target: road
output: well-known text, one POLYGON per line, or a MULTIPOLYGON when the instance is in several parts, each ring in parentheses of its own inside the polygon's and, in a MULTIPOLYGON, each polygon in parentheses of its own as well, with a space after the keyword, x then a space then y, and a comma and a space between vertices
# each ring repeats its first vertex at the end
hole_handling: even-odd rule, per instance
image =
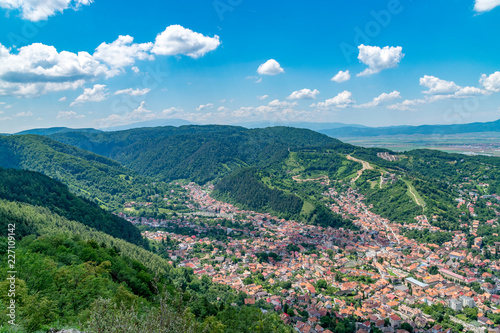
POLYGON ((358 180, 365 170, 373 170, 373 168, 368 162, 355 158, 350 155, 348 155, 347 158, 349 160, 357 162, 362 164, 363 168, 357 172, 357 176, 353 179, 350 181, 354 183, 355 182, 358 180))

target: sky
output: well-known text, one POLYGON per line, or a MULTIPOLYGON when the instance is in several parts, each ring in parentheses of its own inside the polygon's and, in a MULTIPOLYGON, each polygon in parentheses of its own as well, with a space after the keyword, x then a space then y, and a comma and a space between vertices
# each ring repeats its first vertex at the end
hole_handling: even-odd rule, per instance
POLYGON ((0 133, 12 133, 27 129, 59 126, 105 128, 145 121, 163 121, 167 119, 181 119, 200 124, 229 124, 301 122, 338 122, 376 127, 381 126, 434 124, 453 124, 490 121, 500 119, 500 0, 375 0, 335 1, 187 0, 180 1, 78 0, 0 0, 0 133))

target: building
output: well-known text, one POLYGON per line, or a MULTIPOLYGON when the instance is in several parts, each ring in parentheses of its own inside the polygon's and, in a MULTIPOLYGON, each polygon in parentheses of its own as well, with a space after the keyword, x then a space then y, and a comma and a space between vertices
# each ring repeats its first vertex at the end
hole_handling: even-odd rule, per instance
POLYGON ((389 320, 392 327, 396 328, 400 327, 401 323, 401 318, 397 315, 393 314, 389 316, 389 320))
POLYGON ((417 287, 422 289, 426 289, 430 286, 429 285, 423 282, 417 280, 411 277, 407 277, 409 278, 406 278, 406 281, 414 287, 417 287))
POLYGON ((449 302, 449 307, 455 311, 461 311, 463 307, 463 303, 460 301, 456 299, 450 299, 449 302))
POLYGON ((460 299, 462 302, 463 307, 467 307, 466 306, 473 308, 475 307, 475 303, 474 299, 466 296, 461 296, 460 299))

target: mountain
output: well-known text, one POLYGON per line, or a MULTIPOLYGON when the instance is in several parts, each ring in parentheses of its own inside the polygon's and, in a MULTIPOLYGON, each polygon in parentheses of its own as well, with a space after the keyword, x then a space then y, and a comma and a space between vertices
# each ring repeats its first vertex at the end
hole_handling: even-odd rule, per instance
POLYGON ((34 135, 13 135, 0 137, 0 167, 30 170, 42 173, 67 185, 72 192, 91 199, 97 202, 102 206, 108 208, 117 208, 117 202, 124 193, 130 192, 144 184, 144 180, 134 172, 123 167, 117 162, 102 156, 55 141, 47 137, 34 135))
MULTIPOLYGON (((5 169, 0 169, 0 199, 11 201, 26 203, 35 206, 44 207, 52 212, 70 220, 79 222, 85 225, 106 233, 117 238, 120 238, 137 245, 143 245, 143 240, 139 230, 127 221, 101 209, 100 207, 93 203, 76 196, 70 192, 66 186, 50 178, 39 173, 21 170, 5 169)), ((18 235, 23 234, 30 234, 30 230, 23 230, 22 226, 18 224, 18 235)))
POLYGON ((188 179, 202 184, 221 177, 238 168, 270 163, 275 160, 286 158, 289 149, 321 146, 338 147, 350 147, 337 140, 313 131, 286 127, 276 127, 260 129, 249 129, 233 126, 206 125, 208 126, 194 126, 143 128, 116 132, 94 133, 62 133, 49 136, 53 139, 71 145, 108 157, 145 176, 167 181, 178 179, 188 179))
POLYGON ((266 121, 262 122, 240 123, 235 125, 240 126, 247 128, 261 128, 281 126, 299 128, 312 130, 317 131, 340 128, 348 127, 359 128, 365 128, 366 126, 354 124, 346 124, 337 122, 329 123, 322 123, 300 122, 277 122, 266 121))
POLYGON ((58 133, 75 132, 89 132, 94 133, 99 132, 101 131, 91 128, 75 129, 64 127, 54 127, 50 128, 47 128, 33 129, 22 131, 15 134, 20 135, 30 134, 39 135, 45 135, 45 136, 54 134, 58 133))
POLYGON ((398 126, 374 128, 367 127, 363 128, 357 127, 332 128, 319 130, 319 132, 336 138, 359 137, 382 136, 405 135, 421 134, 422 135, 443 135, 469 133, 492 132, 500 132, 500 120, 490 122, 480 122, 465 124, 441 125, 404 126, 398 126))
POLYGON ((191 125, 192 123, 186 120, 180 119, 162 119, 158 120, 155 120, 140 122, 124 125, 105 128, 101 128, 102 131, 120 131, 138 128, 151 127, 157 127, 174 126, 176 127, 186 125, 191 125))
MULTIPOLYGON (((284 325, 276 313, 262 313, 261 306, 268 310, 272 307, 266 304, 244 306, 247 296, 233 290, 228 286, 213 283, 207 276, 200 278, 195 275, 192 269, 172 267, 166 260, 140 247, 58 214, 68 214, 77 218, 82 217, 76 212, 89 207, 70 194, 65 187, 42 175, 32 172, 17 170, 0 170, 0 227, 15 235, 15 266, 21 268, 15 274, 15 295, 8 298, 6 292, 0 301, 0 331, 11 332, 6 301, 16 300, 16 332, 58 331, 70 328, 92 332, 274 332, 292 333, 291 327, 284 325)), ((6 257, 14 253, 7 237, 0 236, 0 254, 6 257)), ((0 275, 7 276, 13 271, 5 262, 0 268, 0 275)), ((0 289, 7 290, 10 286, 10 280, 0 281, 0 289)))

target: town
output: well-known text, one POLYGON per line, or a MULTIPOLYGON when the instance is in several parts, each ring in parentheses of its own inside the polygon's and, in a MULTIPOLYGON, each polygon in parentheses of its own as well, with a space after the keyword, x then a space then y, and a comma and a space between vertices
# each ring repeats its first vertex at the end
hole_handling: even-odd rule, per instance
MULTIPOLYGON (((227 285, 246 294, 245 304, 265 304, 268 311, 278 311, 283 321, 302 333, 331 332, 320 325, 324 317, 330 315, 337 320, 355 318, 357 332, 430 332, 435 333, 456 331, 473 332, 500 332, 497 326, 500 322, 500 298, 497 292, 497 274, 500 270, 500 263, 496 260, 483 259, 469 251, 465 233, 458 231, 453 233, 453 238, 441 245, 417 242, 404 236, 402 230, 427 230, 434 233, 443 231, 429 223, 427 216, 418 216, 413 224, 394 223, 371 212, 364 202, 364 197, 346 185, 331 187, 323 194, 325 203, 333 211, 353 220, 358 230, 325 228, 277 218, 269 214, 242 210, 230 204, 215 200, 209 195, 213 188, 210 184, 203 187, 191 183, 183 187, 195 204, 188 205, 194 212, 170 220, 130 217, 120 214, 132 223, 148 227, 143 236, 166 247, 169 260, 178 266, 192 269, 197 276, 208 275, 214 282, 227 285), (225 236, 215 239, 206 235, 211 233, 225 236), (190 230, 181 234, 168 229, 190 230)), ((486 251, 495 255, 499 244, 494 247, 483 246, 481 237, 476 237, 471 247, 478 253, 486 251)), ((472 233, 477 224, 469 226, 472 233)), ((490 220, 491 224, 496 227, 496 220, 490 220)))

